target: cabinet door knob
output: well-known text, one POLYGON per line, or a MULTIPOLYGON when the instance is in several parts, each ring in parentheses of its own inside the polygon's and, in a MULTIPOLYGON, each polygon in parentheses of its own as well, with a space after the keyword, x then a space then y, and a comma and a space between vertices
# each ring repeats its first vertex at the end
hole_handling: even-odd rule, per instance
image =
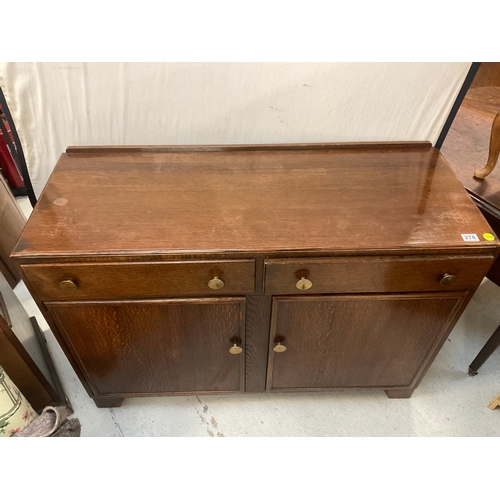
POLYGON ((229 351, 232 354, 237 355, 242 353, 243 349, 235 343, 234 343, 233 347, 230 348, 229 351))
POLYGON ((66 280, 62 280, 60 283, 60 288, 64 291, 68 292, 72 292, 76 290, 78 287, 76 283, 73 281, 68 279, 66 280))
POLYGON ((454 275, 447 273, 445 273, 442 277, 440 281, 441 285, 445 286, 453 284, 456 280, 458 278, 454 275))
POLYGON ((208 286, 212 289, 216 290, 220 289, 224 287, 224 282, 219 278, 217 277, 215 277, 208 282, 208 286))
POLYGON ((302 277, 296 284, 297 289, 302 290, 307 290, 311 288, 312 286, 312 282, 304 277, 302 277))
POLYGON ((287 347, 286 346, 281 344, 281 342, 278 342, 276 346, 273 349, 274 352, 279 353, 285 352, 287 349, 287 347))

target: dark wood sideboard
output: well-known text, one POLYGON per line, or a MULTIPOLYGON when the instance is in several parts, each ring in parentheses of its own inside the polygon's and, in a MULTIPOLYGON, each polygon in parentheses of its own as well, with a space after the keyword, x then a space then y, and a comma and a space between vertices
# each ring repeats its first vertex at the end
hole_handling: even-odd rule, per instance
POLYGON ((99 407, 120 405, 125 397, 157 395, 373 389, 387 391, 388 397, 410 397, 421 380, 500 250, 497 238, 438 150, 426 142, 404 143, 131 147, 70 147, 60 158, 12 254, 19 264, 25 281, 88 393, 99 407))

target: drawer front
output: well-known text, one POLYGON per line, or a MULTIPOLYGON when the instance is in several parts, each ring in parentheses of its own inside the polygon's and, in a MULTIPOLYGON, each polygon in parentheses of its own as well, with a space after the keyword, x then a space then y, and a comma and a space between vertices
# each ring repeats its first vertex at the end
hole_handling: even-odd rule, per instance
POLYGON ((392 292, 463 290, 473 289, 478 286, 493 262, 493 257, 488 256, 474 257, 461 257, 420 258, 416 257, 401 258, 385 257, 363 258, 351 257, 308 259, 270 259, 265 261, 265 293, 271 295, 290 294, 392 292), (447 275, 454 276, 443 279, 447 275))
POLYGON ((44 264, 22 265, 23 270, 40 300, 65 300, 105 298, 149 298, 153 297, 194 295, 213 296, 242 295, 253 292, 255 268, 254 260, 227 261, 153 262, 82 264, 44 264))

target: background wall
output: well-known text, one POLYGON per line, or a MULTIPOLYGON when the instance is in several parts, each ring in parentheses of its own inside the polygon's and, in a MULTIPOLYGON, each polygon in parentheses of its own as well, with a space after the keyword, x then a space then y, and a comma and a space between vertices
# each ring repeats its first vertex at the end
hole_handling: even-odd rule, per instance
POLYGON ((469 69, 471 63, 448 63, 0 63, 0 82, 17 127, 36 194, 40 194, 60 154, 70 145, 133 145, 260 143, 420 140, 436 141, 469 69))

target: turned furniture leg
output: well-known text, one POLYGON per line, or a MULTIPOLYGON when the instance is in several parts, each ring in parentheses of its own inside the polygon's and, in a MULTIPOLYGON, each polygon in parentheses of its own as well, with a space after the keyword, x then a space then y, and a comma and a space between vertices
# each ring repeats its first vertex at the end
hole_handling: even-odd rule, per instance
POLYGON ((489 150, 489 154, 488 158, 487 163, 483 168, 477 169, 474 173, 474 177, 482 179, 488 176, 494 169, 499 157, 500 151, 500 112, 498 112, 495 117, 493 121, 491 132, 489 150))
POLYGON ((409 398, 413 395, 414 389, 392 389, 390 390, 386 390, 387 397, 392 399, 401 398, 409 398))
POLYGON ((98 408, 103 408, 120 407, 122 403, 124 398, 102 397, 95 397, 93 398, 95 403, 98 408))
POLYGON ((500 345, 500 325, 492 335, 478 354, 469 367, 469 375, 473 376, 478 374, 478 370, 491 355, 500 345))

